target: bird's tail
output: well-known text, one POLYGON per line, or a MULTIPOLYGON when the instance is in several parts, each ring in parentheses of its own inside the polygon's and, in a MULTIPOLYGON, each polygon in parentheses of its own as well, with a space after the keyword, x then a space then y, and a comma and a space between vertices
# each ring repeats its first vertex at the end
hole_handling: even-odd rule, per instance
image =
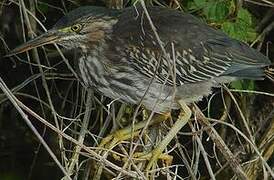
POLYGON ((268 67, 265 69, 265 71, 266 77, 272 81, 273 83, 274 81, 274 66, 273 65, 268 67))

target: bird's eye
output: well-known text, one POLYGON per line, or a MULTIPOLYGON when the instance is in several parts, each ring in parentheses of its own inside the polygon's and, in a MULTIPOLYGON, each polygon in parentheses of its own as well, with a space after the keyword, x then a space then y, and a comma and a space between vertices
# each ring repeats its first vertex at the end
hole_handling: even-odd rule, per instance
POLYGON ((78 32, 82 29, 82 25, 80 24, 76 24, 72 26, 71 25, 71 30, 74 32, 78 32))

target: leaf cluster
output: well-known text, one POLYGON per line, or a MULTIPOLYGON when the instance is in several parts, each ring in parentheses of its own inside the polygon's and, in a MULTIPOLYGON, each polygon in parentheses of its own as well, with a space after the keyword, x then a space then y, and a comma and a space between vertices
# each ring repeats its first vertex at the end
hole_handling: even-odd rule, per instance
POLYGON ((207 22, 220 28, 231 37, 241 41, 248 42, 252 42, 256 38, 256 34, 254 28, 254 22, 253 24, 254 18, 248 10, 241 7, 237 9, 237 4, 232 0, 190 0, 187 4, 187 9, 191 11, 198 12, 199 15, 205 18, 207 22))
MULTIPOLYGON (((254 18, 250 12, 242 7, 238 8, 236 3, 232 0, 190 0, 187 5, 188 10, 196 12, 201 16, 205 18, 208 23, 219 28, 231 37, 238 40, 245 42, 250 42, 254 41, 257 35, 254 29, 255 29, 254 18)), ((237 89, 243 89, 254 90, 255 86, 254 81, 236 81, 231 84, 231 87, 237 89)))

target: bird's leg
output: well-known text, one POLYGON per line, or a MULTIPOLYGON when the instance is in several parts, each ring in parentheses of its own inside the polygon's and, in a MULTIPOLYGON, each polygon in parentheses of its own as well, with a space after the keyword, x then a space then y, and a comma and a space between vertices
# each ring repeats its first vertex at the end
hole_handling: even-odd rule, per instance
POLYGON ((179 101, 179 103, 181 107, 181 111, 179 116, 177 120, 166 136, 156 147, 156 148, 149 153, 143 153, 135 155, 136 158, 137 156, 139 160, 144 159, 149 160, 147 167, 146 165, 146 170, 150 170, 153 166, 157 164, 157 160, 160 159, 162 159, 162 156, 165 156, 162 153, 167 146, 176 135, 183 126, 187 123, 191 116, 191 111, 189 107, 183 101, 179 101))
POLYGON ((154 124, 159 123, 165 120, 170 117, 170 113, 166 113, 168 114, 154 114, 150 122, 145 121, 141 121, 135 124, 134 125, 134 130, 133 127, 131 125, 124 128, 116 131, 104 138, 103 139, 99 145, 99 147, 104 148, 111 149, 117 145, 120 142, 124 140, 126 140, 136 136, 139 134, 141 129, 146 126, 147 123, 149 123, 148 126, 150 126, 154 124))
MULTIPOLYGON (((103 148, 104 149, 107 151, 112 149, 122 141, 125 140, 129 139, 132 137, 139 135, 142 128, 146 127, 147 125, 150 126, 154 124, 160 123, 160 122, 164 121, 170 117, 170 113, 165 113, 167 114, 154 114, 150 121, 148 122, 147 120, 141 121, 135 124, 134 125, 134 130, 133 127, 131 125, 122 129, 116 131, 104 138, 99 145, 99 150, 103 148)), ((121 160, 120 156, 113 153, 112 156, 113 158, 117 160, 121 160)), ((99 167, 97 167, 96 174, 100 174, 103 167, 101 166, 99 167)), ((168 159, 164 155, 159 158, 168 159)), ((106 157, 108 152, 106 152, 102 155, 104 155, 106 159, 106 157)), ((126 163, 126 160, 122 160, 125 161, 126 163)), ((144 118, 147 119, 147 117, 144 118)))

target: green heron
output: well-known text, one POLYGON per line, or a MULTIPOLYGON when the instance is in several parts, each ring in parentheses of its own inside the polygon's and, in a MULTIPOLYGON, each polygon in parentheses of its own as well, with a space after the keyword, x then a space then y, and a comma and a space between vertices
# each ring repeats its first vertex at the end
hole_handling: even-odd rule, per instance
MULTIPOLYGON (((149 110, 159 113, 166 113, 174 109, 182 108, 184 115, 174 125, 165 138, 151 154, 152 158, 148 166, 148 170, 172 139, 191 116, 191 112, 186 105, 199 100, 211 93, 211 88, 221 84, 241 79, 264 79, 266 75, 266 69, 271 63, 267 57, 243 43, 230 38, 222 32, 214 29, 193 16, 182 12, 160 7, 148 7, 146 12, 142 7, 131 7, 120 10, 107 9, 103 7, 86 6, 72 11, 58 21, 52 29, 12 50, 9 55, 14 55, 45 44, 56 43, 68 49, 81 49, 78 64, 79 74, 83 83, 87 87, 96 89, 105 96, 130 104, 142 104, 149 110)), ((141 122, 136 125, 137 129, 143 127, 145 123, 141 122)))

